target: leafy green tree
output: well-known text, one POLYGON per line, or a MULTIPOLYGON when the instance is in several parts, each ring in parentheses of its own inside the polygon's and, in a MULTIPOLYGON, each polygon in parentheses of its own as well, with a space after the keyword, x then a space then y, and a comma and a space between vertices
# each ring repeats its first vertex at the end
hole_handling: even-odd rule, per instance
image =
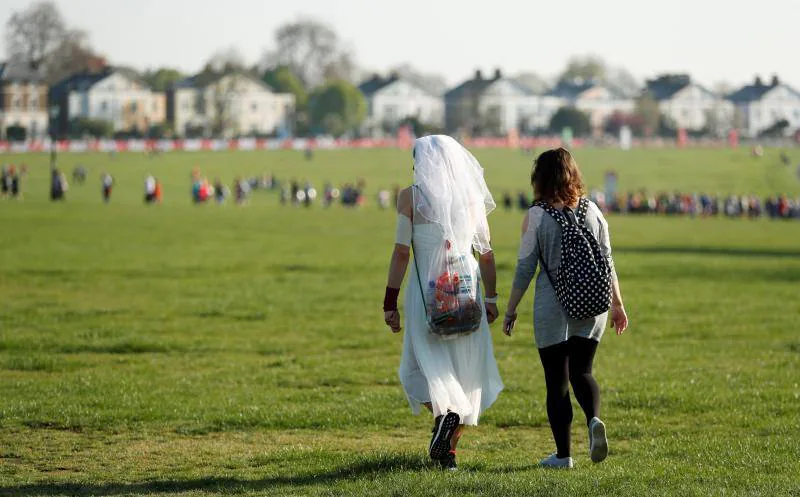
POLYGON ((565 128, 571 128, 574 136, 588 136, 591 132, 591 122, 589 116, 585 113, 573 107, 561 107, 556 112, 551 119, 549 127, 551 132, 556 133, 560 133, 565 128))
POLYGON ((6 128, 6 136, 9 141, 25 141, 27 136, 27 128, 23 126, 17 125, 11 125, 6 128))
POLYGON ((365 99, 357 87, 346 81, 339 80, 329 82, 313 91, 309 101, 311 124, 316 130, 322 130, 335 136, 340 136, 350 131, 356 130, 366 117, 367 108, 365 99))
POLYGON ((305 111, 308 103, 308 92, 298 77, 292 73, 290 69, 286 66, 278 66, 265 72, 262 77, 263 82, 280 93, 292 93, 295 97, 295 106, 298 111, 305 111))
POLYGON ((143 76, 144 80, 156 91, 166 91, 171 85, 185 77, 185 75, 176 69, 168 68, 160 68, 156 70, 146 72, 143 76))
POLYGON ((649 93, 645 93, 636 100, 636 104, 634 112, 642 121, 644 129, 644 136, 651 136, 661 129, 662 118, 658 103, 649 93))
POLYGON ((71 121, 70 126, 70 135, 74 138, 82 138, 86 136, 97 138, 108 138, 112 137, 114 133, 113 124, 109 121, 85 118, 76 118, 71 121))

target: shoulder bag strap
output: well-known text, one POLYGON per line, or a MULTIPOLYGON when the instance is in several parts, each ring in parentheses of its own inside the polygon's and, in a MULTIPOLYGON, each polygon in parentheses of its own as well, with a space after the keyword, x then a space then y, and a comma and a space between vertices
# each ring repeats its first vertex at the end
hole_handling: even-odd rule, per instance
POLYGON ((411 209, 412 217, 411 221, 412 231, 411 245, 413 253, 412 255, 414 262, 417 279, 420 291, 420 296, 422 300, 423 307, 426 317, 426 321, 428 316, 427 310, 427 306, 425 302, 425 296, 423 288, 421 282, 419 270, 417 260, 417 254, 416 250, 414 246, 413 236, 414 228, 414 212, 415 206, 414 197, 414 193, 416 186, 412 184, 411 194, 412 192, 412 204, 411 209))

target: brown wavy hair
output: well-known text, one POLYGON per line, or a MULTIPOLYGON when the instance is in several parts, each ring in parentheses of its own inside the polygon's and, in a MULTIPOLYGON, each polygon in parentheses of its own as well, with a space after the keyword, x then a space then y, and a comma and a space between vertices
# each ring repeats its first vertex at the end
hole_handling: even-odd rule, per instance
POLYGON ((550 203, 556 203, 561 202, 569 206, 575 205, 585 193, 585 189, 581 172, 576 162, 568 150, 564 148, 559 148, 546 151, 539 155, 534 162, 531 178, 531 184, 533 188, 535 201, 544 201, 550 203))

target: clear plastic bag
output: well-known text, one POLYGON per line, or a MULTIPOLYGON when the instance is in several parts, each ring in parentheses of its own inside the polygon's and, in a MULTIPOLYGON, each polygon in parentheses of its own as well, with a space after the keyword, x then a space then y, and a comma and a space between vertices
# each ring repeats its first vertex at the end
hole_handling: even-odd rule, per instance
POLYGON ((480 327, 483 311, 479 301, 479 279, 475 261, 471 254, 459 254, 454 250, 450 241, 445 240, 441 247, 432 253, 427 278, 419 283, 422 288, 427 320, 431 333, 441 337, 456 337, 472 333, 480 327))

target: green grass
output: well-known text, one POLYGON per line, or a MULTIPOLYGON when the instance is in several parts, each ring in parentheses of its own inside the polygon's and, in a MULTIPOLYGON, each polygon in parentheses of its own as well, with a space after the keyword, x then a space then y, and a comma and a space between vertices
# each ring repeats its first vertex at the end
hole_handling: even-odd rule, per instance
MULTIPOLYGON (((570 473, 541 471, 534 464, 553 449, 544 404, 544 383, 532 336, 531 295, 526 296, 516 335, 509 339, 493 326, 497 360, 507 388, 476 429, 468 430, 460 446, 460 472, 448 475, 430 468, 425 458, 431 420, 410 415, 396 373, 402 341, 383 326, 380 306, 394 231, 394 216, 369 205, 361 210, 279 208, 276 195, 256 192, 249 207, 191 206, 188 197, 188 176, 193 165, 228 182, 236 175, 274 171, 279 177, 341 182, 366 178, 372 198, 376 188, 409 181, 408 155, 397 151, 323 151, 310 164, 298 153, 173 154, 153 159, 133 154, 61 156, 67 170, 82 160, 92 172, 87 186, 74 186, 65 205, 48 203, 46 155, 3 159, 30 165, 25 202, 0 204, 0 496, 123 495, 800 495, 800 293, 800 222, 610 217, 616 260, 632 324, 625 337, 605 337, 594 368, 603 390, 603 415, 609 427, 612 454, 601 466, 589 463, 578 407, 573 432, 577 469, 570 473), (146 207, 141 204, 142 178, 150 170, 165 184, 165 205, 146 207), (99 174, 106 168, 119 179, 111 206, 100 204, 99 174)), ((591 185, 611 166, 620 171, 622 188, 800 194, 800 183, 777 165, 777 150, 756 162, 743 151, 641 151, 585 150, 577 153, 591 185)), ((514 269, 521 213, 498 211, 490 217, 502 296, 507 296, 514 269)), ((526 188, 530 158, 512 152, 480 151, 493 190, 526 188)))

